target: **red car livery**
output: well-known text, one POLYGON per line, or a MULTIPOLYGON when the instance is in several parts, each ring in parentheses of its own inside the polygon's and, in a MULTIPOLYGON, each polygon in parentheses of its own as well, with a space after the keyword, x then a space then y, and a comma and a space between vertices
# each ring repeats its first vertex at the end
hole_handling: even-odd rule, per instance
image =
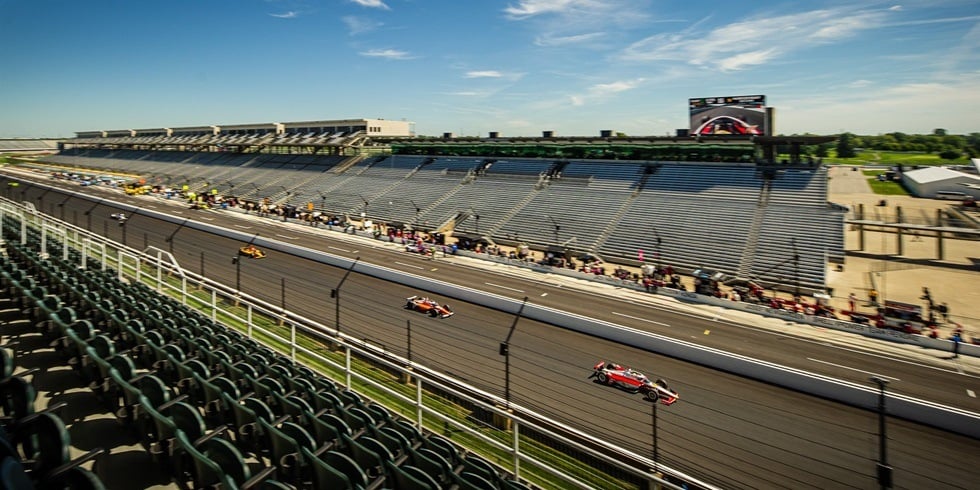
POLYGON ((695 130, 695 134, 700 135, 725 135, 729 134, 736 135, 756 135, 761 134, 761 130, 755 125, 751 125, 740 119, 729 116, 718 116, 704 122, 695 130))
POLYGON ((413 296, 406 299, 406 308, 422 312, 434 317, 447 318, 455 314, 448 305, 439 303, 427 297, 413 296))
POLYGON ((617 387, 635 393, 642 393, 646 399, 666 405, 671 405, 679 399, 679 395, 674 390, 670 389, 662 379, 658 379, 654 383, 644 374, 625 366, 604 361, 600 361, 593 367, 593 371, 589 378, 596 378, 599 383, 617 387))

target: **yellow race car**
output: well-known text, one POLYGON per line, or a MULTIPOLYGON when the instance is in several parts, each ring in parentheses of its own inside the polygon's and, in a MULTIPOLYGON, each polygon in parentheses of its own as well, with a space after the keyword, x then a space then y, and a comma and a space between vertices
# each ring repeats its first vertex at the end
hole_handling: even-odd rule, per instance
POLYGON ((258 248, 253 245, 249 244, 244 246, 239 249, 239 255, 247 256, 256 259, 264 258, 266 256, 265 252, 258 248))

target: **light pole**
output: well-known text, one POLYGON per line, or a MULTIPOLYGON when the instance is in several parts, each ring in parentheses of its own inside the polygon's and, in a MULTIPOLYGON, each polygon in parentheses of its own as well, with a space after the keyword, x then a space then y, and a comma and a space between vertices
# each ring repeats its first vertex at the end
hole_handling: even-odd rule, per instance
POLYGON ((658 274, 661 269, 661 248, 662 240, 659 234, 655 228, 652 229, 656 240, 656 250, 657 268, 658 274))
POLYGON ((421 209, 420 208, 413 200, 410 200, 410 202, 413 206, 415 210, 415 215, 413 223, 413 230, 417 229, 418 225, 418 221, 421 209))
MULTIPOLYGON (((651 405, 652 405, 652 437, 653 459, 654 464, 659 466, 658 449, 658 436, 657 431, 658 427, 657 422, 657 408, 658 402, 654 401, 651 405)), ((655 471, 657 469, 655 465, 655 471)))
POLYGON ((795 291, 794 292, 794 301, 799 301, 800 295, 799 263, 799 254, 796 245, 796 238, 791 239, 791 243, 793 250, 794 272, 795 291))
POLYGON ((47 188, 36 198, 38 202, 38 209, 43 211, 43 196, 53 189, 49 188, 47 188))
POLYGON ((74 196, 73 194, 69 194, 68 196, 57 205, 61 210, 61 220, 64 221, 65 217, 64 205, 74 196))
POLYGON ((338 337, 341 331, 340 320, 340 290, 350 273, 356 265, 359 260, 359 255, 351 264, 338 284, 335 288, 331 290, 330 296, 335 299, 335 327, 338 337))
POLYGON ((235 265, 236 278, 235 295, 235 306, 238 307, 239 303, 241 288, 240 284, 241 272, 241 257, 238 253, 233 257, 232 261, 235 265))
MULTIPOLYGON (((240 282, 241 274, 241 250, 233 257, 232 261, 236 268, 236 284, 235 289, 236 293, 235 306, 238 307, 241 293, 241 286, 240 282)), ((250 246, 260 234, 256 233, 249 241, 246 246, 250 246)), ((202 257, 202 270, 203 268, 203 255, 202 257)), ((176 234, 175 230, 174 234, 176 234)))
POLYGON ((119 225, 122 229, 122 241, 123 245, 127 245, 127 223, 134 217, 138 215, 142 209, 140 208, 135 208, 131 215, 128 217, 123 216, 123 219, 120 218, 119 225))
POLYGON ((26 181, 22 183, 24 184, 20 189, 21 193, 21 197, 20 198, 22 201, 26 199, 26 193, 29 188, 33 187, 33 184, 26 181))
POLYGON ((363 204, 363 209, 361 213, 361 228, 364 229, 364 224, 367 218, 367 214, 369 202, 363 196, 359 195, 357 196, 362 200, 363 204))
POLYGON ((869 379, 876 383, 879 389, 878 406, 879 428, 879 461, 877 464, 877 479, 881 489, 884 490, 892 487, 892 467, 888 465, 887 460, 886 443, 887 439, 886 432, 886 423, 885 419, 886 409, 885 388, 888 383, 888 380, 878 376, 874 376, 869 379))
POLYGON ((181 223, 165 240, 169 245, 169 251, 172 255, 173 251, 173 240, 175 236, 184 226, 188 220, 186 217, 181 223))
POLYGON ((87 210, 84 213, 85 216, 87 216, 87 230, 91 231, 91 213, 105 198, 101 198, 87 210))
POLYGON ((547 215, 547 216, 554 226, 555 241, 555 245, 558 246, 560 245, 559 238, 560 225, 549 215, 547 215))
POLYGON ((528 298, 526 295, 516 315, 506 338, 499 346, 499 354, 505 358, 505 398, 506 408, 509 409, 510 399, 510 373, 509 350, 509 343, 517 325, 517 323, 527 302, 528 298))

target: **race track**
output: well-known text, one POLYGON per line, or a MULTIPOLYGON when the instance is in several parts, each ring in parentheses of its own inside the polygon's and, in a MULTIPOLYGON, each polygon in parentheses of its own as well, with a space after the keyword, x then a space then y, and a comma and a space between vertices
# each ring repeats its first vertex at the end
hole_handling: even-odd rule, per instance
MULTIPOLYGON (((876 488, 875 465, 878 456, 877 415, 861 410, 522 318, 511 341, 511 400, 643 454, 652 454, 652 406, 641 397, 588 381, 591 366, 600 358, 630 365, 654 377, 665 377, 682 398, 675 406, 657 408, 657 455, 666 464, 727 488, 876 488)), ((340 255, 520 299, 682 339, 865 384, 871 372, 896 378, 888 389, 980 413, 980 401, 967 395, 979 391, 977 372, 945 358, 945 354, 912 352, 910 348, 845 336, 840 339, 820 340, 760 327, 729 324, 653 302, 640 293, 559 287, 546 276, 503 274, 451 261, 432 261, 308 227, 218 212, 194 211, 153 198, 132 198, 100 190, 112 199, 340 255)), ((450 319, 435 319, 403 308, 405 298, 419 291, 354 273, 342 288, 340 317, 343 331, 406 356, 407 322, 412 322, 412 359, 462 378, 483 389, 504 395, 504 362, 496 350, 514 321, 514 316, 443 297, 458 313, 450 319)), ((148 245, 172 251, 184 268, 234 286, 237 268, 231 261, 240 243, 136 215, 123 228, 110 218, 111 208, 52 192, 28 187, 22 197, 49 214, 75 224, 102 233, 140 249, 148 245)), ((948 454, 966 462, 980 456, 980 441, 900 420, 888 418, 889 454, 896 488, 971 488, 980 474, 971 464, 941 465, 935 456, 948 454)), ((243 291, 278 305, 285 296, 287 308, 331 326, 336 312, 329 293, 345 272, 268 249, 267 259, 240 261, 238 272, 243 291)))

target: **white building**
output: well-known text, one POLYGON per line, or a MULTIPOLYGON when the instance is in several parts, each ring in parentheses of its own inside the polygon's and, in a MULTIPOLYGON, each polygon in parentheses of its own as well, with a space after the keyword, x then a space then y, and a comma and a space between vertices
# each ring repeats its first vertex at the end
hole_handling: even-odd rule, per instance
POLYGON ((948 197, 956 195, 948 193, 960 193, 980 199, 980 177, 943 167, 928 167, 904 172, 902 176, 905 187, 915 196, 929 198, 942 198, 944 194, 948 197))

